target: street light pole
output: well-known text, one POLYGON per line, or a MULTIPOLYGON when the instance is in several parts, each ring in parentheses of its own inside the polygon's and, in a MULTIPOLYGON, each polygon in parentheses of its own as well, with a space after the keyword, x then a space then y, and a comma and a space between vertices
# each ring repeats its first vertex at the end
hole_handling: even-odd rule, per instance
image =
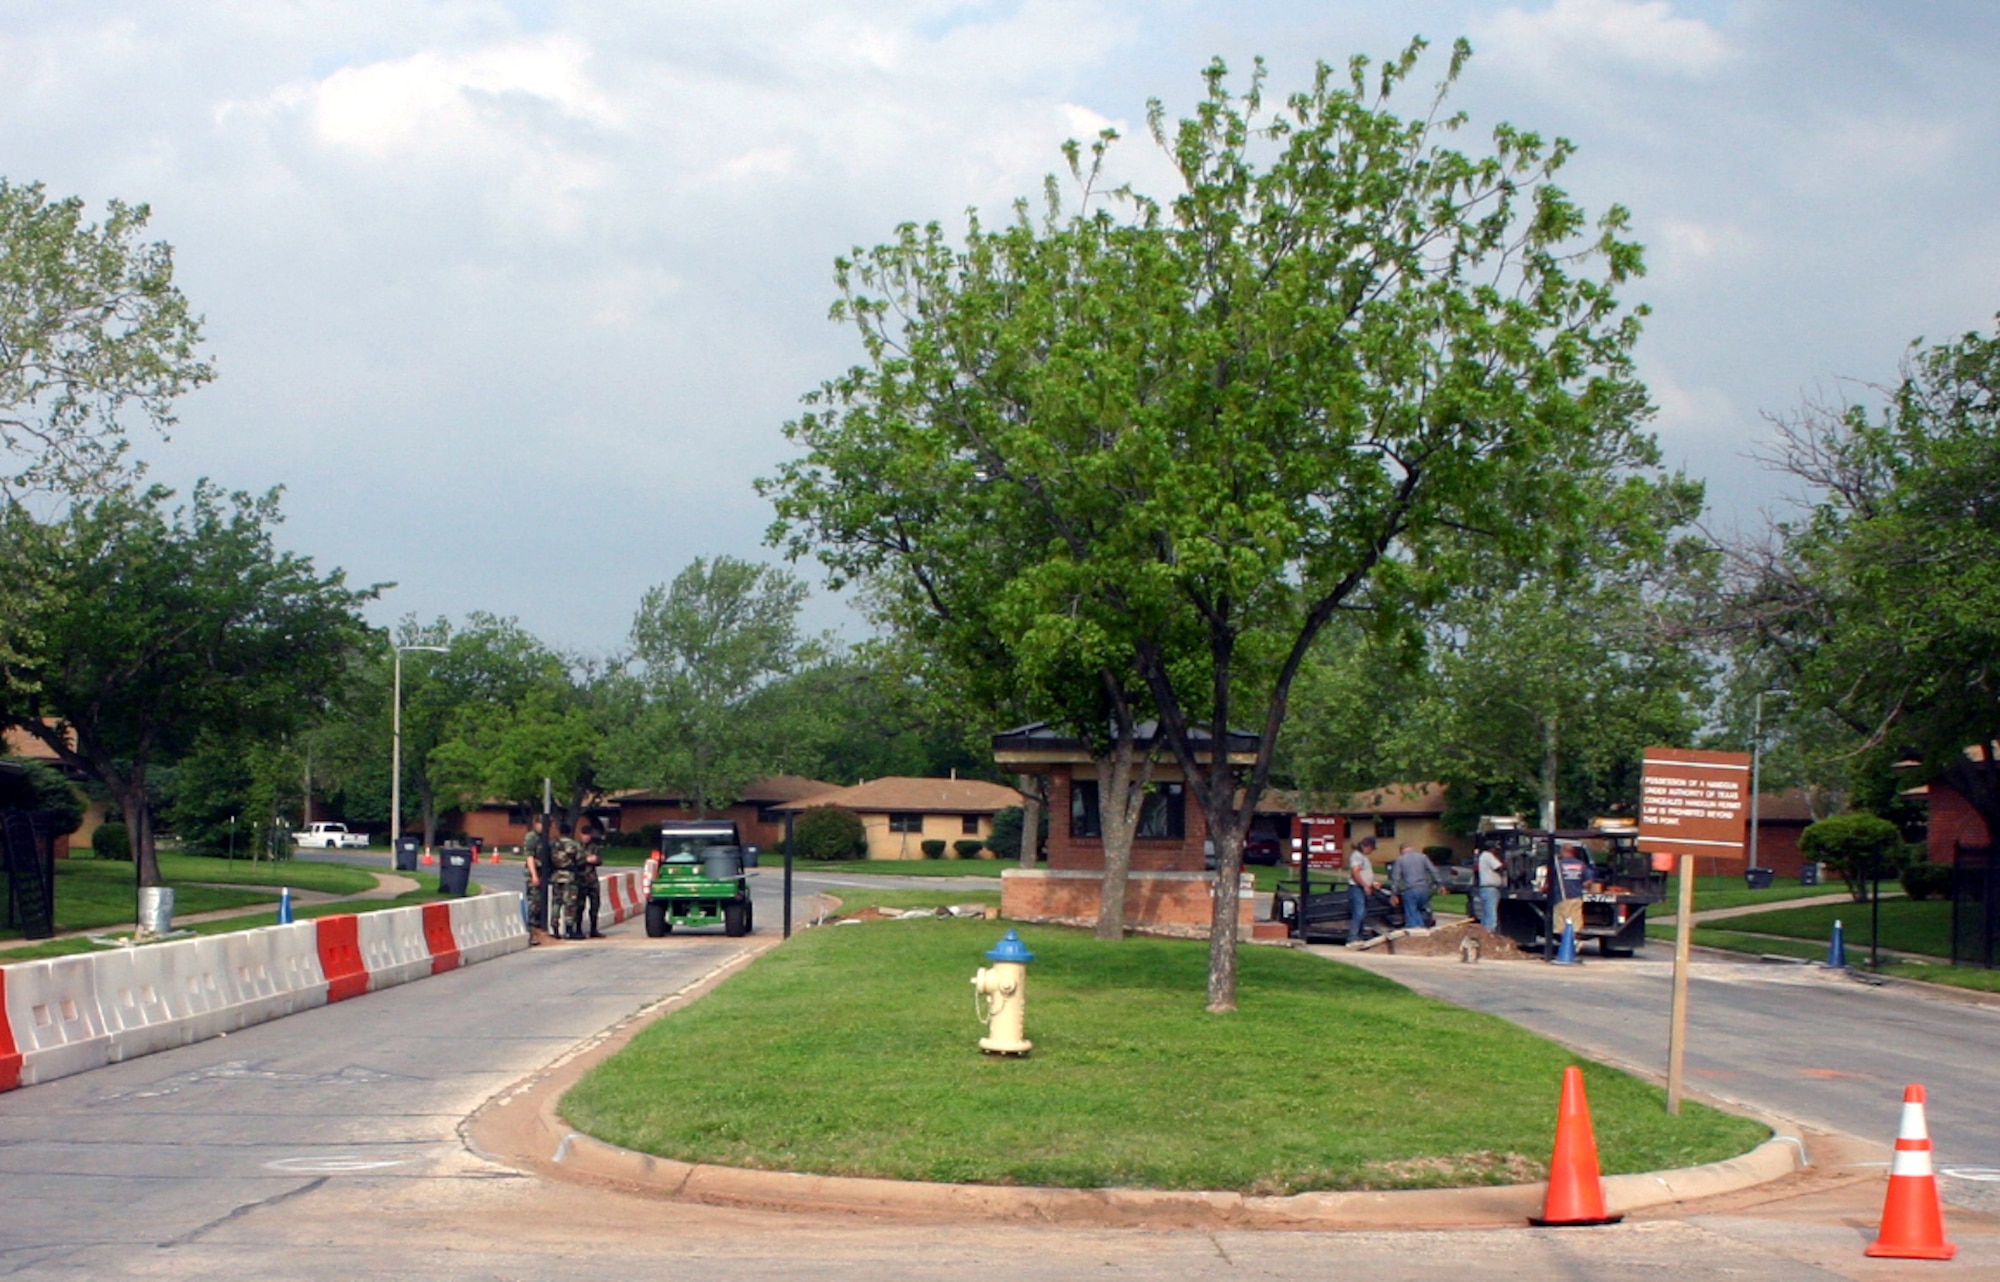
POLYGON ((1761 712, 1763 699, 1766 695, 1781 696, 1788 695, 1789 690, 1758 690, 1754 700, 1753 739, 1749 832, 1748 867, 1752 870, 1758 869, 1759 821, 1761 738, 1761 712))
POLYGON ((394 867, 397 842, 401 835, 400 787, 401 773, 401 740, 400 723, 402 654, 411 651, 446 652, 446 647, 431 645, 395 646, 392 706, 392 785, 390 827, 390 844, 391 866, 394 867))

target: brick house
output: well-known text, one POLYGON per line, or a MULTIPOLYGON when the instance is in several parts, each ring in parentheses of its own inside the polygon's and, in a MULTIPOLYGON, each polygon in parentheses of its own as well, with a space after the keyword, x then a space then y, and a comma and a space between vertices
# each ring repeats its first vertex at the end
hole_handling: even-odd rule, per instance
POLYGON ((604 808, 613 828, 621 832, 633 832, 650 823, 692 821, 701 818, 735 821, 743 844, 776 851, 782 842, 785 808, 798 799, 837 790, 838 785, 798 775, 776 775, 757 780, 744 787, 740 797, 729 806, 711 809, 707 815, 699 815, 687 799, 655 790, 630 790, 609 795, 604 808))
POLYGON ((842 789, 822 784, 822 791, 790 800, 774 808, 779 815, 832 805, 860 817, 868 840, 867 858, 874 860, 923 859, 922 843, 927 840, 945 841, 948 851, 954 841, 990 838, 994 816, 1003 809, 1022 806, 1023 796, 1013 788, 977 780, 900 777, 885 777, 842 789))

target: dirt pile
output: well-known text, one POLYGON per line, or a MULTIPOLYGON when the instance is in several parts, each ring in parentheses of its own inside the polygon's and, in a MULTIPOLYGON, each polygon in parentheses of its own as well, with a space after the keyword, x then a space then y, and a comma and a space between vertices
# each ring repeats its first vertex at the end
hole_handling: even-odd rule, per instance
POLYGON ((1523 952, 1510 939, 1487 931, 1474 921, 1467 920, 1427 930, 1395 931, 1367 942, 1362 948, 1400 956, 1439 957, 1466 957, 1469 943, 1476 949, 1478 961, 1540 960, 1539 954, 1523 952))

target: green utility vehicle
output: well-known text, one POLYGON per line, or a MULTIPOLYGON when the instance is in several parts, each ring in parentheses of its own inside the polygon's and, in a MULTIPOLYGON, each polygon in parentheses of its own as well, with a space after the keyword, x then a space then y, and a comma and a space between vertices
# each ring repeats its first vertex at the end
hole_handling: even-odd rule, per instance
POLYGON ((734 821, 663 822, 658 847, 645 867, 645 927, 647 936, 660 939, 679 927, 722 925, 726 936, 741 937, 753 929, 753 907, 749 897, 745 862, 755 863, 755 848, 745 852, 734 821))

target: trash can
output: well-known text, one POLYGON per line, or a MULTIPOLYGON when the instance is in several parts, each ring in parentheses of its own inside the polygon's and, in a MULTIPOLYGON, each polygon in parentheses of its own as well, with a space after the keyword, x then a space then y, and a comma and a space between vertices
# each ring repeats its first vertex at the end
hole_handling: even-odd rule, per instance
POLYGON ((394 845, 394 866, 396 871, 415 871, 418 866, 418 861, 421 848, 421 838, 414 836, 403 836, 396 839, 394 845))
POLYGON ((1746 888, 1754 890, 1770 889, 1774 881, 1774 871, 1768 868, 1753 868, 1746 870, 1745 875, 1746 888))
POLYGON ((1801 865, 1799 877, 1799 882, 1802 887, 1821 885, 1821 874, 1820 865, 1816 862, 1806 862, 1801 865))
POLYGON ((439 874, 440 894, 462 896, 468 892, 471 865, 473 856, 470 848, 446 846, 439 851, 439 874))

